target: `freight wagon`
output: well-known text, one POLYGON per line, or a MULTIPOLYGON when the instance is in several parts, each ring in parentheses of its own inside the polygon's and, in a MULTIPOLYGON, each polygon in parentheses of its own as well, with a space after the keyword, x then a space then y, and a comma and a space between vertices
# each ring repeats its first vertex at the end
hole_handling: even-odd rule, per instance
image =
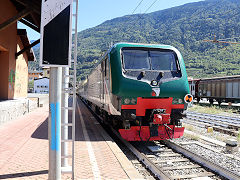
POLYGON ((237 76, 231 76, 221 77, 211 78, 197 79, 189 80, 190 90, 192 95, 196 98, 198 102, 203 98, 206 98, 211 104, 215 101, 216 101, 220 104, 223 102, 230 102, 239 103, 240 101, 240 75, 235 75, 237 76))

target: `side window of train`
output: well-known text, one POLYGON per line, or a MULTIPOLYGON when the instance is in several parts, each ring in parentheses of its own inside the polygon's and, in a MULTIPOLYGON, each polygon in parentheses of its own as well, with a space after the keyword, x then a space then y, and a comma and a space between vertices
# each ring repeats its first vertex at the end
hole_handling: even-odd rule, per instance
POLYGON ((109 79, 109 60, 107 56, 105 59, 105 75, 106 79, 109 79))
POLYGON ((105 61, 104 59, 101 63, 101 69, 103 76, 105 73, 105 61))
POLYGON ((104 62, 105 60, 105 69, 104 67, 105 71, 105 78, 107 74, 107 58, 105 58, 104 62))

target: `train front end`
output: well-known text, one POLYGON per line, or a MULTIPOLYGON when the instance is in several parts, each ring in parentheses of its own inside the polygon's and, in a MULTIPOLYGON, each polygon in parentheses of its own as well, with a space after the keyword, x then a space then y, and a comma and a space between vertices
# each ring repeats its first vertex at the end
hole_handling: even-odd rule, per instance
POLYGON ((160 140, 176 138, 183 136, 184 131, 184 127, 181 127, 180 119, 184 116, 184 112, 187 107, 187 102, 192 101, 192 97, 189 94, 189 88, 186 71, 183 59, 178 50, 171 46, 165 45, 148 45, 140 44, 120 43, 115 45, 110 52, 111 69, 112 95, 113 104, 121 113, 121 119, 122 125, 119 132, 124 139, 128 141, 145 141, 160 140))

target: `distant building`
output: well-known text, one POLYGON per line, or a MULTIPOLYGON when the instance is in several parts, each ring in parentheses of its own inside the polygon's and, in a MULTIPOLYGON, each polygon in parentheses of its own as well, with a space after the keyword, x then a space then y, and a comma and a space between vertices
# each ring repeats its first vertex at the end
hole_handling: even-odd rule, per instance
POLYGON ((29 81, 31 81, 35 79, 38 79, 44 77, 43 74, 43 73, 44 72, 40 71, 29 70, 28 77, 29 81))
POLYGON ((41 93, 46 94, 44 93, 49 93, 49 78, 44 77, 44 78, 35 79, 34 82, 34 93, 41 93))

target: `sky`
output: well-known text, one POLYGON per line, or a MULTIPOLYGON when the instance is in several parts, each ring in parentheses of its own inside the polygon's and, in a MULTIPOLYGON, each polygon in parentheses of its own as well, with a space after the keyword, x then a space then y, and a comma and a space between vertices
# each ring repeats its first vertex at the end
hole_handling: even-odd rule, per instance
MULTIPOLYGON (((193 2, 201 1, 203 0, 123 0, 119 1, 115 0, 79 0, 78 17, 78 31, 81 31, 90 28, 94 27, 106 21, 106 20, 110 20, 114 18, 132 14, 134 10, 135 10, 134 14, 143 13, 148 13, 169 8, 193 2), (136 10, 134 9, 138 6, 136 10), (139 2, 140 4, 138 7, 139 2)), ((19 22, 18 24, 18 28, 26 28, 27 30, 28 36, 30 40, 36 40, 40 38, 40 34, 28 27, 19 22)))

